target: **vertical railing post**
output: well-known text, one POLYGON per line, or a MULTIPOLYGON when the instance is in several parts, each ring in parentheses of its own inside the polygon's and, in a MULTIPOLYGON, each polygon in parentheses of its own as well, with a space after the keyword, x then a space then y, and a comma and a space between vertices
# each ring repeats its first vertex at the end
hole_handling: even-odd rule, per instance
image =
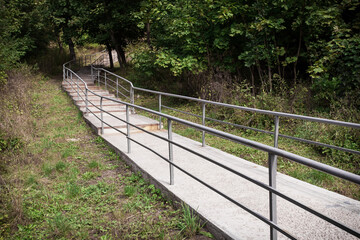
POLYGON ((126 105, 126 114, 127 130, 127 146, 128 154, 132 153, 131 152, 130 137, 130 132, 129 117, 129 105, 126 105))
POLYGON ((116 96, 118 99, 118 78, 116 78, 116 96))
POLYGON ((98 77, 98 86, 100 86, 100 70, 97 70, 98 75, 97 73, 98 77))
POLYGON ((85 98, 86 110, 85 115, 87 116, 89 111, 88 106, 88 89, 86 86, 85 91, 85 98))
POLYGON ((170 185, 174 185, 174 168, 172 164, 173 160, 173 146, 171 142, 169 141, 172 141, 172 123, 171 119, 168 119, 168 137, 169 143, 168 141, 169 151, 169 156, 170 166, 169 164, 170 172, 170 185))
MULTIPOLYGON (((273 188, 276 188, 276 184, 277 164, 277 155, 270 153, 269 154, 268 160, 269 168, 269 186, 273 188)), ((277 209, 276 194, 269 192, 270 217, 270 221, 271 221, 276 224, 277 222, 277 209)), ((274 135, 274 147, 276 148, 278 147, 279 125, 279 117, 275 115, 275 119, 274 124, 275 124, 274 135)), ((277 230, 272 227, 270 227, 270 236, 271 240, 276 240, 277 238, 277 230)))
MULTIPOLYGON (((205 117, 206 119, 205 112, 205 103, 202 103, 202 125, 205 126, 205 117)), ((205 131, 202 131, 202 147, 205 147, 205 131)))
MULTIPOLYGON (((159 102, 158 100, 159 104, 159 111, 161 114, 162 108, 162 98, 160 93, 159 96, 159 100, 158 98, 159 102)), ((162 126, 162 118, 163 117, 159 116, 159 129, 163 128, 162 127, 161 124, 162 126)))
POLYGON ((70 77, 71 85, 73 90, 75 91, 77 90, 75 90, 73 85, 74 85, 72 76, 72 72, 70 70, 70 77))
POLYGON ((77 76, 76 80, 77 78, 77 92, 78 100, 80 100, 80 88, 79 83, 79 79, 77 76))
POLYGON ((103 115, 103 98, 104 97, 100 96, 100 103, 101 117, 101 134, 104 134, 104 130, 103 115))
POLYGON ((71 85, 73 84, 69 82, 69 71, 70 70, 66 69, 66 79, 68 83, 68 85, 72 86, 71 85))
POLYGON ((104 76, 105 86, 106 91, 107 89, 107 85, 106 72, 104 72, 104 76))
MULTIPOLYGON (((135 101, 134 103, 134 89, 132 85, 130 87, 130 103, 134 105, 135 101)), ((135 110, 133 106, 131 109, 131 113, 134 114, 135 112, 135 110)))
POLYGON ((93 67, 94 66, 90 65, 91 71, 91 80, 94 81, 93 72, 93 67))

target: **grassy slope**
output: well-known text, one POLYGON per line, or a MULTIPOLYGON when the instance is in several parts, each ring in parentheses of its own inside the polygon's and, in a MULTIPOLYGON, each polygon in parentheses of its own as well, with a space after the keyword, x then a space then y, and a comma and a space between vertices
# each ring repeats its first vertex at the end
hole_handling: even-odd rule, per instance
MULTIPOLYGON (((139 239, 160 239, 207 238, 203 236, 194 236, 199 229, 199 224, 195 224, 195 230, 188 230, 182 212, 173 208, 161 195, 159 191, 147 183, 137 174, 132 173, 120 158, 103 143, 102 139, 93 135, 89 128, 84 122, 81 115, 71 101, 60 88, 60 81, 41 77, 30 83, 34 87, 27 92, 31 99, 30 111, 21 114, 23 119, 18 122, 18 129, 25 128, 29 129, 29 125, 21 123, 29 121, 32 129, 20 138, 22 143, 19 147, 0 152, 0 161, 2 168, 0 183, 0 239, 139 239)), ((15 113, 9 115, 16 116, 20 114, 15 113)), ((194 223, 194 219, 189 220, 194 223)))

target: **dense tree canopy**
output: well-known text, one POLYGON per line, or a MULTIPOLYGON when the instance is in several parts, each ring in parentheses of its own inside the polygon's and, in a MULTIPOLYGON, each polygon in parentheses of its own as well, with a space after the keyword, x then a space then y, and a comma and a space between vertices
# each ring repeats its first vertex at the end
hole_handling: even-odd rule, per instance
POLYGON ((0 0, 0 71, 22 59, 26 55, 46 46, 51 40, 69 46, 71 56, 75 57, 74 47, 85 39, 107 46, 108 50, 116 49, 121 67, 126 67, 126 46, 136 40, 145 44, 137 46, 131 55, 134 65, 148 76, 154 75, 159 69, 168 70, 174 77, 205 75, 210 79, 220 72, 225 72, 247 81, 252 87, 254 95, 260 91, 274 92, 281 83, 291 87, 301 83, 311 84, 314 93, 318 99, 332 101, 337 98, 355 94, 359 100, 360 70, 360 1, 344 0, 325 1, 321 0, 307 1, 260 0, 256 1, 242 0, 124 0, 120 1, 104 0, 11 0, 0 0))
MULTIPOLYGON (((359 87, 359 62, 360 58, 359 39, 360 10, 358 1, 288 1, 276 0, 272 1, 222 0, 192 1, 181 0, 171 1, 153 1, 146 1, 142 10, 138 15, 143 23, 151 22, 151 45, 155 48, 148 53, 153 55, 154 63, 160 67, 169 68, 174 75, 179 75, 186 71, 196 72, 211 71, 229 71, 251 80, 253 89, 257 88, 266 91, 273 91, 273 86, 284 80, 289 85, 293 85, 300 81, 313 81, 313 88, 319 98, 329 99, 343 95, 352 89, 359 87)), ((140 57, 145 57, 141 52, 140 57)))

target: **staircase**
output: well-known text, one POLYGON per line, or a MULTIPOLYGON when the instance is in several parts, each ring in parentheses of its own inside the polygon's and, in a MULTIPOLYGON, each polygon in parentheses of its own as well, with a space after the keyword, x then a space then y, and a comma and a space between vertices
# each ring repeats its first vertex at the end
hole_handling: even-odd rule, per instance
MULTIPOLYGON (((103 99, 101 104, 101 96, 114 99, 117 99, 115 95, 106 90, 103 89, 99 86, 95 85, 91 75, 91 71, 89 67, 83 67, 76 73, 87 85, 88 89, 93 92, 88 91, 88 113, 86 113, 86 101, 85 84, 73 77, 73 84, 70 83, 64 80, 62 83, 62 87, 72 99, 81 112, 83 112, 85 120, 97 134, 122 134, 118 132, 126 133, 127 128, 127 124, 122 121, 126 121, 126 107, 122 104, 113 101, 108 99, 103 99), (101 116, 104 122, 103 128, 101 122, 101 116), (101 114, 101 107, 106 113, 101 114)), ((130 112, 131 123, 143 129, 150 130, 156 130, 160 127, 158 121, 130 112)), ((131 126, 130 131, 133 132, 138 132, 139 130, 131 126)))

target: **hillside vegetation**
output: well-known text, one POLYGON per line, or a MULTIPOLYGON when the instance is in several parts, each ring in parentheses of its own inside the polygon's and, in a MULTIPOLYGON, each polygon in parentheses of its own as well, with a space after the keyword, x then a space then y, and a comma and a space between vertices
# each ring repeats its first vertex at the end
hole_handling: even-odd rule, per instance
POLYGON ((198 219, 188 207, 177 207, 163 197, 159 190, 142 178, 140 174, 131 172, 130 167, 125 164, 114 151, 109 148, 101 138, 93 134, 82 118, 82 114, 61 88, 61 80, 50 78, 38 73, 33 68, 23 65, 14 71, 9 72, 7 85, 0 91, 1 104, 0 109, 0 179, 0 239, 167 239, 207 239, 212 236, 203 230, 198 219))

